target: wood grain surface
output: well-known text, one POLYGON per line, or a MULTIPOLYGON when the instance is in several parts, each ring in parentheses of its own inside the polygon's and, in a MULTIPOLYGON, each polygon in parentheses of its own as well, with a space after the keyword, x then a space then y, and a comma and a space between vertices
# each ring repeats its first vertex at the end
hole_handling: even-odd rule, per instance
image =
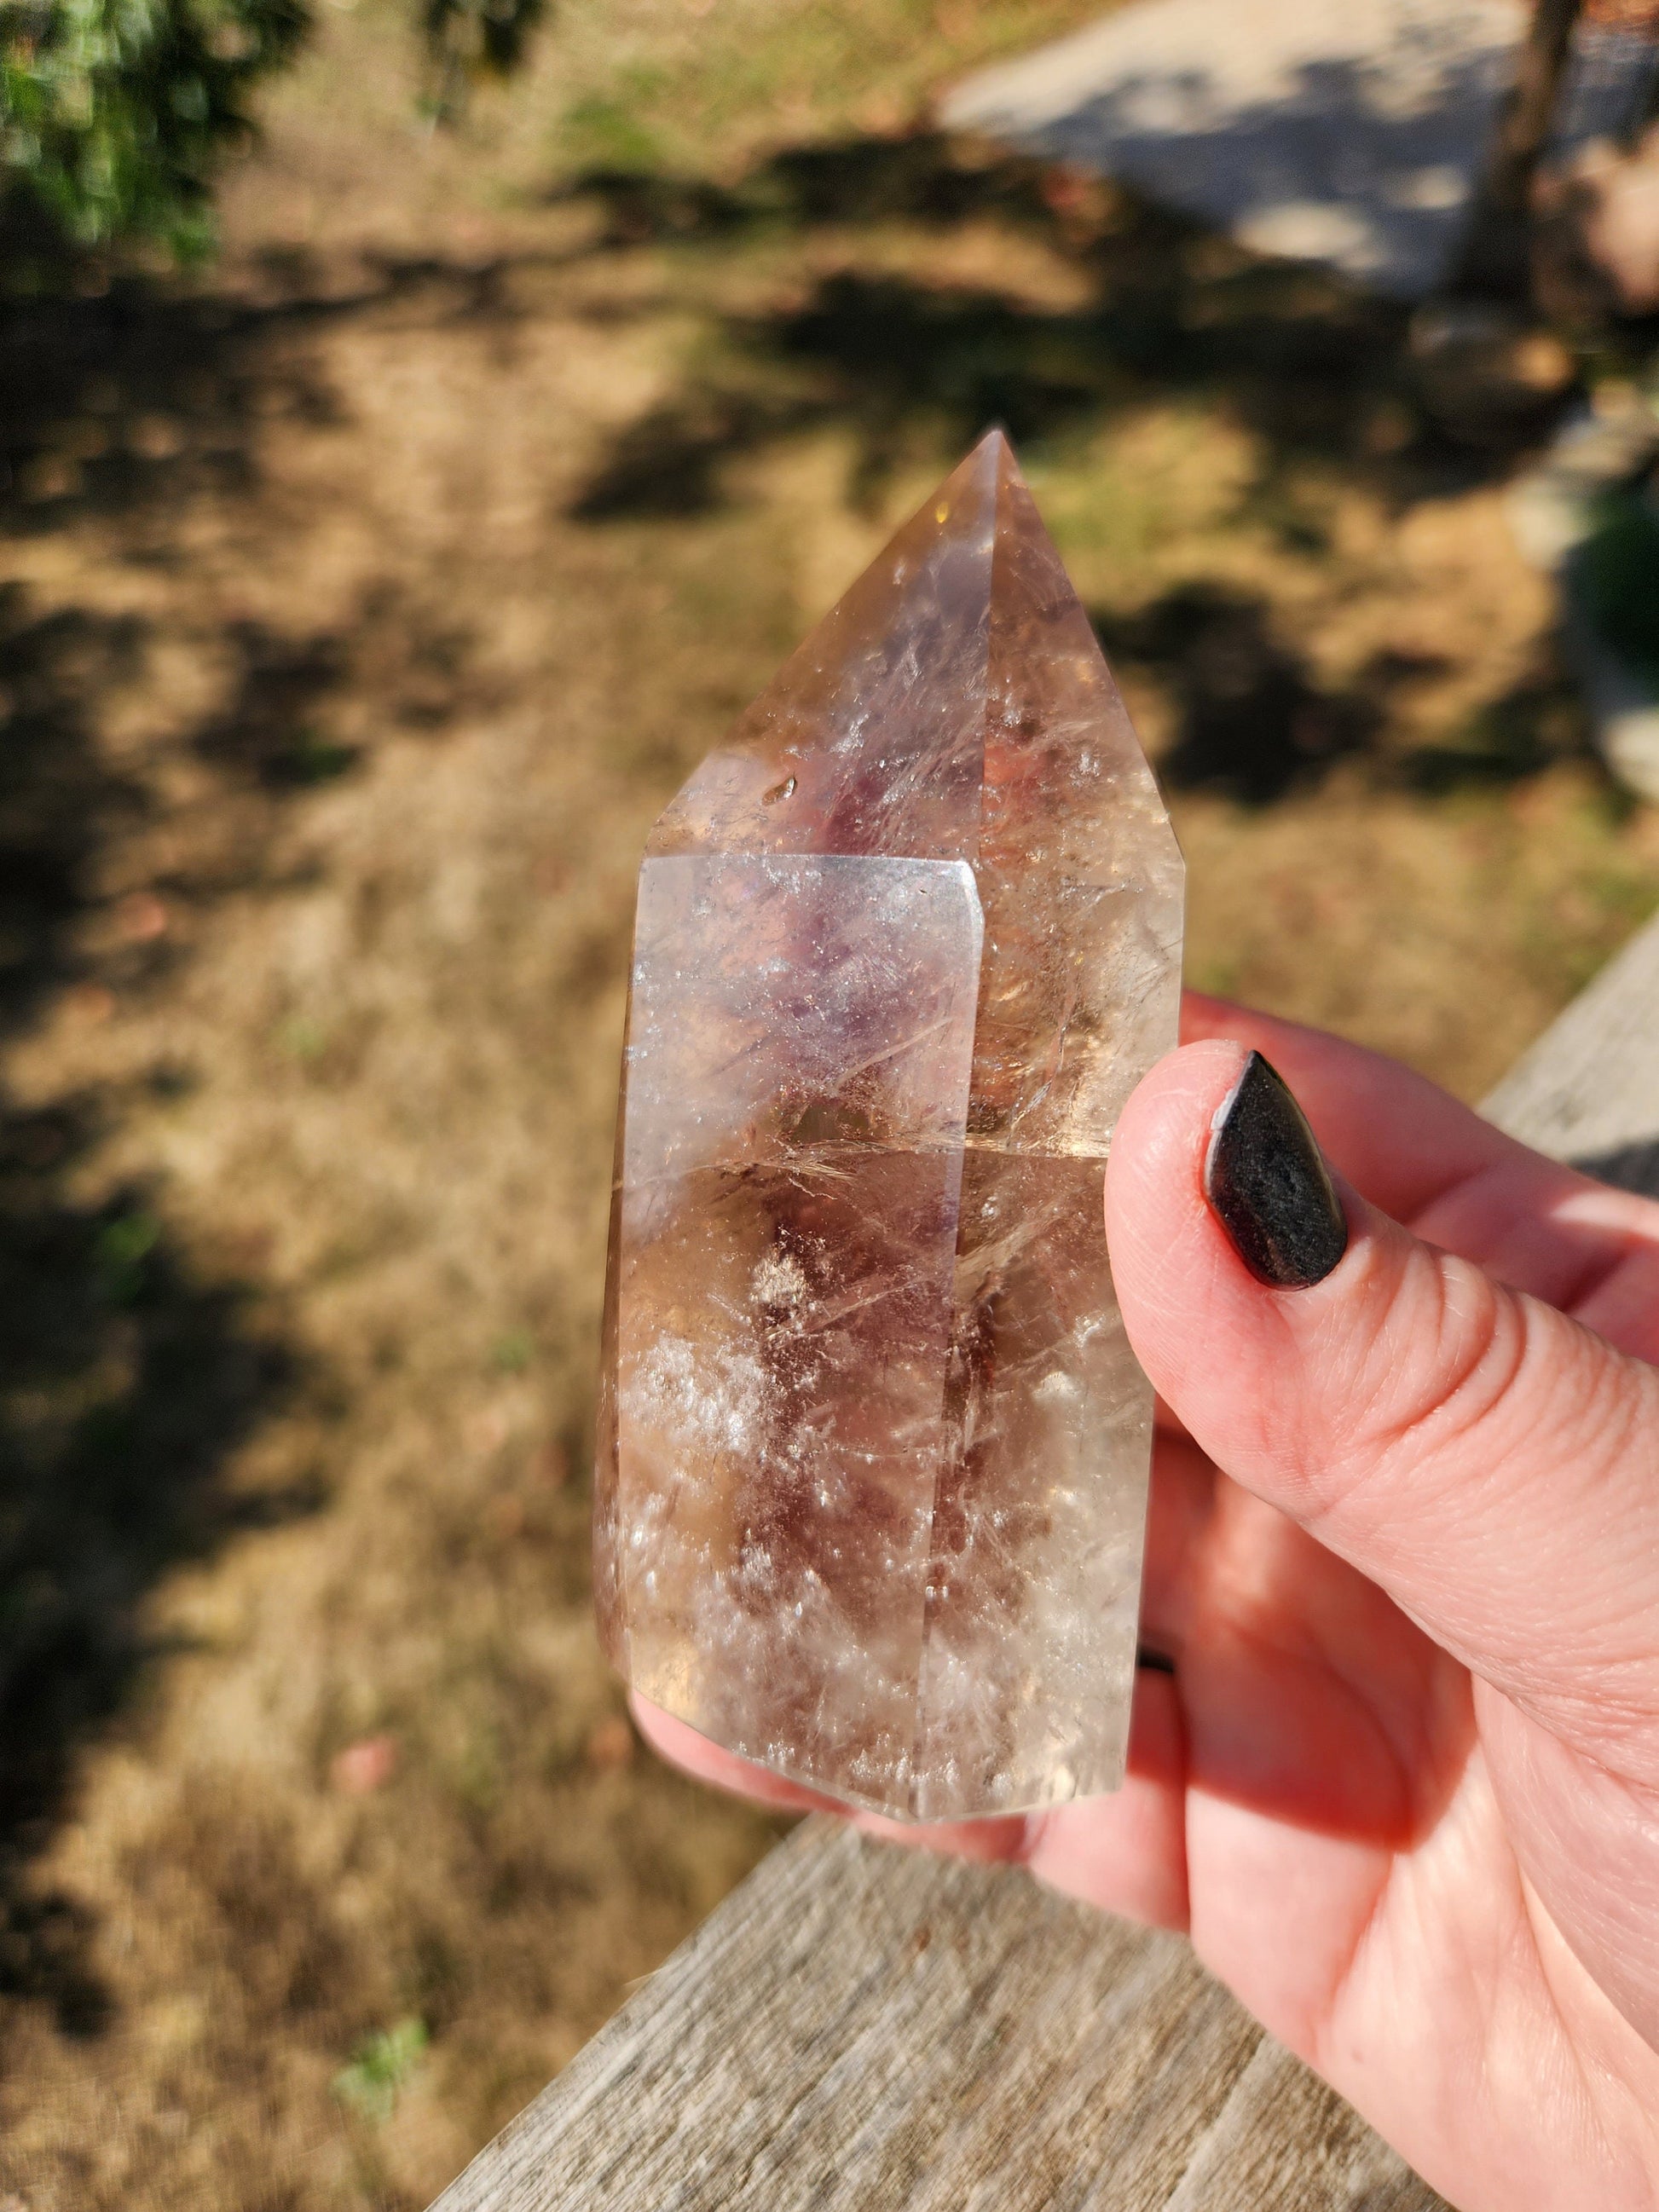
POLYGON ((1629 943, 1526 1054, 1486 1100, 1484 1109, 1491 1118, 1526 1141, 1623 1187, 1659 1196, 1659 922, 1656 918, 1629 943))
MULTIPOLYGON (((1201 1969, 1179 1938, 1138 1929, 1042 1892, 1020 1873, 932 1860, 812 1820, 780 1846, 441 2198, 432 2212, 538 2212, 592 2205, 614 2212, 1429 2212, 1442 2203, 1333 2093, 1269 2039, 1201 1969)), ((1659 921, 1607 969, 1492 1095, 1486 1110, 1518 1136, 1621 1183, 1659 1193, 1659 921)))
POLYGON ((1023 1875, 874 1844, 834 1824, 811 1820, 781 1846, 439 2201, 439 2212, 532 2212, 589 2204, 623 2212, 1147 2212, 1273 2206, 1282 2212, 1415 2212, 1438 2203, 1335 2098, 1273 2045, 1173 1936, 1140 1930, 1041 1891, 1023 1875))

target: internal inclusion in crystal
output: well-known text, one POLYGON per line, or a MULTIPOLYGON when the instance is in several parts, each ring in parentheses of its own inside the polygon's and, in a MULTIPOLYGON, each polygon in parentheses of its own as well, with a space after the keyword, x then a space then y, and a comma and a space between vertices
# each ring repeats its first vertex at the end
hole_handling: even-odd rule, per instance
POLYGON ((960 1817, 1040 1807, 1117 1785, 1127 1741, 1151 1435, 1151 1394, 1124 1338, 1105 1257, 1100 1183, 1112 1129, 1127 1091, 1176 1037, 1182 883, 1179 850, 1115 684, 1004 438, 993 433, 906 525, 672 803, 653 831, 640 880, 610 1259, 595 1521, 598 1612, 608 1653, 640 1693, 738 1753, 843 1799, 903 1818, 960 1817))

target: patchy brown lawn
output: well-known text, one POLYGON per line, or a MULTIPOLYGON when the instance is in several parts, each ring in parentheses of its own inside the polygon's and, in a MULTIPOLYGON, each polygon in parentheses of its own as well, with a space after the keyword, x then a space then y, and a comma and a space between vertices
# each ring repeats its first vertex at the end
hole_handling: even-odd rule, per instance
POLYGON ((1191 866, 1193 977, 1361 1036, 1476 1096, 1659 896, 1659 837, 1592 767, 1551 648, 1547 596, 1510 546, 1500 502, 1516 452, 1451 447, 1414 408, 1396 316, 1311 276, 1265 269, 1111 194, 906 130, 916 92, 953 64, 1080 18, 1079 5, 571 4, 531 78, 447 142, 414 132, 398 15, 339 9, 228 196, 226 259, 204 278, 13 309, 0 338, 11 475, 0 501, 0 1014, 6 1054, 0 1199, 1 2184, 34 2212, 419 2205, 565 2059, 767 1845, 767 1823, 683 1785, 634 1745, 586 1617, 586 1464, 615 1066, 635 858, 656 808, 896 519, 991 417, 1007 422, 1165 771, 1191 866))

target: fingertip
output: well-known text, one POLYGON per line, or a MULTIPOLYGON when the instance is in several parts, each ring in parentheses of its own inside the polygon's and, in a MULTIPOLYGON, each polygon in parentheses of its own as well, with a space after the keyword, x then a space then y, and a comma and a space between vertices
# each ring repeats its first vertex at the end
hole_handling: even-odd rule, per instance
MULTIPOLYGON (((1216 1114, 1239 1083, 1249 1056, 1244 1046, 1214 1038, 1182 1047, 1158 1063, 1133 1093, 1121 1115, 1108 1158, 1105 1199, 1107 1237, 1114 1278, 1130 1337, 1146 1365, 1136 1326, 1150 1324, 1156 1310, 1170 1300, 1188 1308, 1197 1285, 1191 1270, 1214 1267, 1217 1237, 1203 1192, 1203 1164, 1216 1114)), ((1169 1381, 1148 1365, 1161 1395, 1172 1399, 1169 1381)))
POLYGON ((1211 1408, 1226 1405, 1233 1420, 1271 1409, 1273 1376, 1292 1317, 1282 1308, 1330 1276, 1350 1242, 1350 1222, 1370 1218, 1361 1201, 1338 1190, 1293 1097, 1260 1055, 1238 1039, 1211 1038, 1181 1048, 1153 1068, 1127 1103, 1109 1158, 1106 1182, 1107 1237, 1115 1288, 1130 1343, 1155 1389, 1192 1435, 1205 1438, 1211 1408), (1283 1096, 1282 1127, 1258 1112, 1242 1134, 1236 1109, 1252 1084, 1283 1096), (1222 1152, 1234 1171, 1216 1186, 1209 1167, 1222 1152))
POLYGON ((1203 1173, 1205 1199, 1241 1259, 1255 1279, 1277 1290, 1306 1289, 1326 1279, 1348 1249, 1347 1212, 1310 1125, 1290 1088, 1263 1054, 1252 1052, 1237 1082, 1212 1117, 1203 1173))
POLYGON ((1249 1011, 1224 998, 1189 988, 1183 991, 1180 1015, 1180 1039, 1182 1046, 1216 1037, 1232 1037, 1251 1018, 1249 1011))
POLYGON ((1211 1036, 1184 1044, 1157 1063, 1132 1093, 1121 1113, 1109 1157, 1107 1179, 1109 1194, 1115 1186, 1161 1186, 1171 1164, 1188 1155, 1194 1165, 1189 1182, 1191 1195, 1200 1195, 1197 1171, 1215 1113, 1238 1083, 1250 1054, 1247 1047, 1237 1040, 1211 1036))
POLYGON ((785 1811, 845 1810, 833 1801, 729 1751, 636 1692, 630 1692, 629 1704, 635 1724, 644 1740, 665 1761, 701 1782, 759 1804, 785 1811))
POLYGON ((845 1820, 874 1839, 986 1862, 1007 1862, 1024 1858, 1029 1825, 1027 1815, 1015 1814, 963 1820, 901 1821, 848 1803, 793 1781, 726 1749, 635 1692, 630 1692, 629 1705, 641 1735, 662 1759, 694 1779, 769 1808, 787 1813, 826 1813, 845 1820))

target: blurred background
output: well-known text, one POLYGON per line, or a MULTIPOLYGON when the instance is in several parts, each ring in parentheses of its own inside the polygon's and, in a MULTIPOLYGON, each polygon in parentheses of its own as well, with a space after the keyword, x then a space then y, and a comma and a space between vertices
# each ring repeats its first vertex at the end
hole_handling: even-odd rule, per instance
POLYGON ((0 417, 0 2206, 7 2212, 420 2208, 769 1847, 773 1826, 669 1775, 635 1741, 587 1613, 588 1469, 612 1115, 635 868, 647 827, 682 777, 900 520, 992 419, 1006 422, 1157 761, 1190 864, 1189 979, 1380 1046, 1474 1099, 1659 901, 1659 817, 1604 761, 1607 667, 1640 694, 1659 659, 1649 299, 1595 246, 1628 147, 1546 175, 1556 257, 1449 308, 1282 258, 1029 139, 945 128, 941 92, 1101 18, 1102 0, 151 0, 150 10, 44 0, 4 9, 0 417))

